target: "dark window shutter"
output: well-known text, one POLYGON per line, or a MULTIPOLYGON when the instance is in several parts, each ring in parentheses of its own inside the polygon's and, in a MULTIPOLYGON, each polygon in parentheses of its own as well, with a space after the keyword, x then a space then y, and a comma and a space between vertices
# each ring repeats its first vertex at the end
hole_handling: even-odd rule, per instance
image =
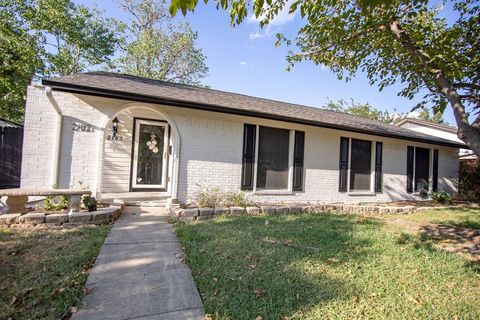
POLYGON ((339 192, 346 192, 347 190, 348 167, 348 163, 349 143, 349 138, 341 137, 340 142, 340 149, 339 170, 339 192))
POLYGON ((293 168, 293 191, 301 191, 303 188, 303 181, 304 159, 304 153, 305 133, 301 131, 295 131, 294 151, 293 168))
POLYGON ((433 160, 433 178, 432 187, 433 191, 437 191, 438 189, 438 161, 439 151, 438 149, 434 149, 433 160))
POLYGON ((414 158, 414 147, 412 146, 408 146, 407 149, 407 188, 406 188, 408 193, 412 193, 413 191, 413 186, 414 158))
POLYGON ((242 173, 241 190, 253 190, 253 179, 255 155, 256 125, 245 124, 244 127, 243 156, 242 154, 242 173))
POLYGON ((379 142, 376 142, 375 163, 375 192, 382 192, 382 186, 383 182, 382 173, 382 159, 383 147, 383 143, 379 142))

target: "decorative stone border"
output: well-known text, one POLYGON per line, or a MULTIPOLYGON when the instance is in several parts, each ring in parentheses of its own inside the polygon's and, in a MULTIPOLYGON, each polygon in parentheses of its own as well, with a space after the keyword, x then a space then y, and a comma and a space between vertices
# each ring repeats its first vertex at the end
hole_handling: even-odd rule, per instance
POLYGON ((461 206, 422 207, 410 206, 405 206, 401 207, 397 206, 368 205, 348 204, 322 204, 310 205, 293 204, 289 205, 273 205, 241 207, 227 207, 205 208, 182 208, 178 206, 170 208, 170 215, 181 221, 187 221, 208 219, 218 215, 226 214, 237 215, 245 214, 252 215, 285 214, 298 214, 320 212, 359 214, 397 214, 401 215, 406 214, 410 214, 417 211, 434 210, 438 210, 450 208, 463 207, 461 206))
POLYGON ((55 226, 76 226, 84 224, 103 224, 115 221, 120 215, 124 207, 124 202, 115 202, 108 207, 104 208, 100 208, 96 211, 90 212, 81 212, 69 214, 67 213, 59 213, 49 214, 34 212, 23 214, 18 213, 6 214, 0 214, 0 225, 9 226, 15 224, 20 224, 37 225, 41 224, 55 226))

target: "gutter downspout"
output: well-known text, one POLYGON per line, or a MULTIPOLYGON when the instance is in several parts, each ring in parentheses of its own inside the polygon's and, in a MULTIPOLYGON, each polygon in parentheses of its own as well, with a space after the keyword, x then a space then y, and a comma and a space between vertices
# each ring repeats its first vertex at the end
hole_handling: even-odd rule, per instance
POLYGON ((55 131, 55 143, 53 153, 52 177, 51 184, 52 187, 58 187, 58 183, 60 158, 61 138, 61 134, 63 121, 63 115, 61 110, 54 98, 52 94, 52 87, 48 86, 45 86, 45 93, 57 113, 57 119, 55 131))

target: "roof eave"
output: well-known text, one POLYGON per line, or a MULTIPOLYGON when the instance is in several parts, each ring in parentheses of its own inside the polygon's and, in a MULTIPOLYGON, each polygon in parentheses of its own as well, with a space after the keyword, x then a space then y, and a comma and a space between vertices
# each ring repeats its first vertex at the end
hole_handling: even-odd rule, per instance
POLYGON ((373 132, 366 130, 351 127, 301 119, 253 111, 240 110, 218 105, 202 104, 195 102, 156 97, 128 92, 117 91, 74 84, 59 82, 54 80, 44 79, 43 84, 59 91, 111 98, 142 102, 168 105, 192 109, 254 117, 257 117, 265 119, 283 121, 300 124, 352 132, 372 135, 404 140, 419 142, 450 147, 468 149, 468 146, 455 143, 444 142, 438 142, 426 139, 410 137, 392 134, 373 132))

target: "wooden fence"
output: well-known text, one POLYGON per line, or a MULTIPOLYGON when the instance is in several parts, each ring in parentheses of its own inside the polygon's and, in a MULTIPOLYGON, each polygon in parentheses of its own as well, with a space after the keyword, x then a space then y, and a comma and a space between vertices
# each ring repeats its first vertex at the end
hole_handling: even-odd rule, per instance
POLYGON ((460 174, 459 193, 460 197, 466 200, 478 202, 480 201, 480 160, 476 159, 460 159, 460 174))
POLYGON ((5 127, 0 127, 1 134, 0 137, 0 189, 13 188, 18 188, 20 184, 21 163, 22 157, 23 131, 23 127, 11 127, 7 126, 5 127))

